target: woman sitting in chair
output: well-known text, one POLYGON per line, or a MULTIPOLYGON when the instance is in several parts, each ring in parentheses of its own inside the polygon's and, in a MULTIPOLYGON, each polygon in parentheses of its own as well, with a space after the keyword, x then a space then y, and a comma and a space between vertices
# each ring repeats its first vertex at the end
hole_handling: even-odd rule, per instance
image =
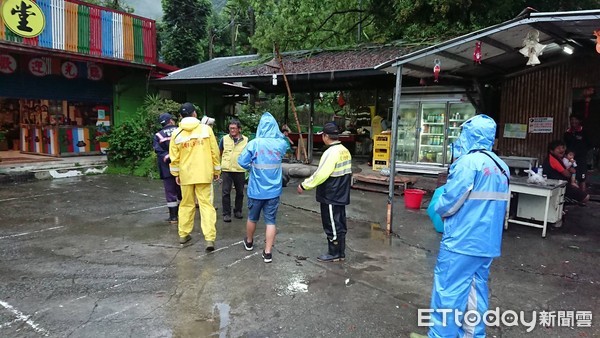
MULTIPOLYGON (((549 143, 548 148, 549 153, 543 164, 543 173, 550 179, 562 180, 569 181, 574 170, 575 169, 567 169, 562 162, 566 148, 565 143, 559 140, 556 140, 549 143)), ((589 200, 590 196, 584 191, 570 184, 567 183, 565 195, 566 199, 575 201, 581 205, 585 205, 589 200)))

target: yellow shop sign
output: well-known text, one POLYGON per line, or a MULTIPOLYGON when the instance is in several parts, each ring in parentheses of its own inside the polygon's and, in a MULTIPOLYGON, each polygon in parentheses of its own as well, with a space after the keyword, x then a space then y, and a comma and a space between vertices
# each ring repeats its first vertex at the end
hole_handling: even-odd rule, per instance
POLYGON ((3 0, 1 11, 2 18, 6 26, 16 35, 26 38, 32 38, 41 34, 45 26, 45 17, 39 6, 34 2, 30 0, 3 0))

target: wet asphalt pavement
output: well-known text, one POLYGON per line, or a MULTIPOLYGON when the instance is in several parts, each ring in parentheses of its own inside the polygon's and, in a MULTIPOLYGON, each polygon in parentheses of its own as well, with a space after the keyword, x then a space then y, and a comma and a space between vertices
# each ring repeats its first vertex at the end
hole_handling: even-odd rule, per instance
MULTIPOLYGON (((218 209, 216 251, 206 255, 198 221, 194 229, 192 245, 179 246, 176 227, 165 222, 168 215, 160 181, 132 177, 101 175, 0 186, 0 337, 326 337, 407 337, 411 331, 426 333, 426 328, 417 327, 417 308, 428 308, 433 270, 441 236, 434 231, 424 211, 404 210, 402 197, 396 203, 396 235, 387 238, 381 230, 385 217, 387 195, 352 190, 352 205, 348 208, 349 226, 346 263, 320 263, 314 258, 325 251, 326 244, 313 191, 297 196, 294 181, 284 190, 278 216, 278 235, 271 264, 264 264, 260 256, 264 234, 264 223, 259 223, 254 252, 244 251, 241 241, 245 233, 245 219, 224 223, 218 209)), ((490 307, 526 312, 531 318, 531 311, 592 311, 595 316, 600 294, 600 204, 592 203, 588 207, 571 209, 562 228, 550 230, 546 239, 541 239, 541 230, 514 225, 504 235, 503 256, 493 262, 490 283, 490 307)), ((523 325, 488 328, 488 337, 600 337, 599 318, 593 318, 591 327, 568 326, 538 327, 529 334, 523 325)))

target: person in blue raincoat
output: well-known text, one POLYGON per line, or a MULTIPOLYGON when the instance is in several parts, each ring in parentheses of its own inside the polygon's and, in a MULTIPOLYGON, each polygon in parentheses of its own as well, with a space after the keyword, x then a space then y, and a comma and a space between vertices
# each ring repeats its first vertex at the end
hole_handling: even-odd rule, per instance
MULTIPOLYGON (((456 161, 451 165, 447 182, 445 188, 436 205, 436 211, 444 220, 444 230, 437 262, 435 268, 431 304, 432 310, 429 337, 485 337, 485 326, 482 319, 477 325, 471 326, 466 324, 464 314, 455 319, 455 310, 463 314, 474 310, 482 317, 488 308, 488 288, 487 283, 491 264, 494 258, 500 256, 503 225, 509 199, 509 167, 491 151, 495 139, 496 123, 489 116, 480 114, 464 122, 455 150, 456 161), (453 310, 444 316, 444 309, 453 310)), ((466 321, 470 321, 477 315, 471 313, 466 321)), ((411 337, 423 337, 414 333, 411 337)))
POLYGON ((237 161, 240 166, 249 171, 249 176, 247 193, 248 199, 248 217, 246 225, 246 236, 243 241, 245 249, 249 251, 253 250, 253 237, 262 210, 266 226, 266 241, 262 256, 265 263, 272 263, 272 254, 271 250, 275 239, 276 231, 276 216, 279 204, 279 200, 282 190, 282 159, 289 147, 274 117, 266 111, 260 119, 255 138, 249 142, 239 156, 237 161))

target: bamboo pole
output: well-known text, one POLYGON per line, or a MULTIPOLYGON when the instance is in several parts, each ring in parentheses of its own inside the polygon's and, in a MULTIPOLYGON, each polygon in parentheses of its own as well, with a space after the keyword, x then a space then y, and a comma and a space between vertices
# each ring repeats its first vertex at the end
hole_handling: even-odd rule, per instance
POLYGON ((279 47, 276 43, 275 50, 280 66, 284 79, 288 95, 294 116, 299 135, 299 146, 302 150, 304 157, 304 162, 308 164, 308 159, 307 150, 303 139, 297 112, 295 106, 294 101, 288 81, 283 62, 281 55, 279 51, 279 47))

